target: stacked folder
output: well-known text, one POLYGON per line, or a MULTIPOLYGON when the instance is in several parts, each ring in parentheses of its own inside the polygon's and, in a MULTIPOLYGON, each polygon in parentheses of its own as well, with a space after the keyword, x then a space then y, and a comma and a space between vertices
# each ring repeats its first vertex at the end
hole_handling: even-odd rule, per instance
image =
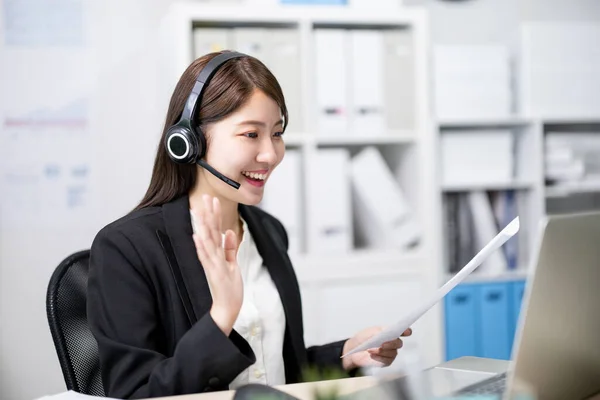
POLYGON ((418 245, 422 233, 414 212, 392 172, 380 152, 374 147, 368 147, 352 156, 348 149, 342 148, 320 149, 308 159, 306 168, 310 185, 307 191, 302 191, 301 154, 298 150, 288 150, 282 163, 273 173, 266 188, 261 207, 279 218, 287 229, 290 243, 290 252, 304 251, 304 235, 306 239, 306 251, 312 254, 345 254, 357 248, 376 248, 395 251, 408 251, 418 245))
POLYGON ((489 129, 484 131, 480 130, 446 131, 441 134, 441 161, 442 181, 445 186, 469 186, 499 184, 509 184, 513 182, 515 174, 515 155, 514 148, 515 144, 513 131, 505 129, 489 129))
POLYGON ((500 45, 437 45, 434 49, 434 62, 435 112, 438 118, 444 119, 479 118, 489 117, 494 118, 509 117, 514 109, 513 100, 512 71, 508 48, 500 45))
POLYGON ((597 51, 600 38, 600 28, 596 22, 588 21, 576 22, 528 22, 522 27, 521 42, 521 57, 523 61, 523 114, 547 117, 583 117, 600 115, 600 58, 597 51))
POLYGON ((590 183, 595 183, 596 188, 600 188, 600 137, 597 132, 555 132, 547 132, 545 139, 545 176, 547 181, 552 184, 561 185, 586 185, 590 183))
POLYGON ((293 133, 303 132, 304 126, 304 114, 302 108, 302 100, 300 38, 298 30, 289 28, 253 27, 241 27, 229 28, 224 27, 220 28, 195 28, 194 33, 194 54, 196 58, 211 52, 232 49, 254 56, 263 62, 275 76, 282 88, 289 114, 289 124, 286 132, 293 133))
POLYGON ((414 61, 412 35, 410 30, 391 29, 350 29, 318 28, 314 31, 314 49, 317 120, 319 135, 335 135, 376 136, 403 129, 410 129, 414 127, 415 90, 414 61))
MULTIPOLYGON (((517 195, 513 190, 492 192, 476 191, 446 194, 444 198, 444 208, 446 248, 449 265, 449 272, 453 273, 457 272, 505 226, 518 215, 518 202, 517 195)), ((526 228, 522 223, 523 230, 509 240, 503 247, 495 252, 478 268, 477 273, 492 274, 499 274, 519 267, 519 263, 523 261, 523 238, 527 235, 521 234, 526 228)))
POLYGON ((303 248, 303 226, 301 217, 302 213, 302 193, 301 154, 299 150, 287 150, 283 160, 277 168, 272 173, 265 187, 264 195, 260 207, 266 210, 279 219, 286 229, 288 237, 289 249, 289 254, 297 254, 302 252, 303 248))

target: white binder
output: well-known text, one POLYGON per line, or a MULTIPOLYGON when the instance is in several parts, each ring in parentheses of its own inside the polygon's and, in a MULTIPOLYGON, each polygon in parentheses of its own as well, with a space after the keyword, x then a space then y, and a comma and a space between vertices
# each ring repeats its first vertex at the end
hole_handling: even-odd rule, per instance
POLYGON ((315 44, 314 48, 317 107, 317 121, 319 134, 326 135, 346 135, 348 131, 348 49, 349 45, 346 31, 341 29, 315 29, 314 34, 315 44))
POLYGON ((282 89, 288 110, 290 123, 286 129, 286 133, 298 134, 303 128, 303 116, 301 102, 302 95, 301 84, 300 38, 297 30, 289 28, 234 28, 233 33, 233 46, 235 50, 255 57, 265 64, 277 79, 282 89))
POLYGON ((233 35, 232 45, 234 50, 250 55, 257 58, 262 61, 266 60, 267 48, 267 40, 266 42, 267 34, 265 28, 257 28, 237 27, 233 29, 233 35))
POLYGON ((266 64, 276 77, 282 88, 288 109, 289 119, 289 124, 286 130, 286 134, 297 134, 303 132, 304 128, 304 115, 302 107, 301 65, 300 42, 300 38, 298 30, 294 29, 274 29, 268 29, 268 54, 266 60, 266 64))
POLYGON ((272 173, 265 187, 264 195, 260 205, 263 209, 279 219, 284 226, 287 232, 289 245, 288 253, 293 254, 300 253, 302 248, 302 235, 301 204, 302 198, 301 181, 302 177, 301 172, 301 154, 299 150, 287 150, 283 160, 277 168, 272 173))
POLYGON ((230 48, 232 44, 231 29, 227 28, 195 28, 193 35, 194 54, 195 58, 198 58, 209 53, 225 50, 230 48))
POLYGON ((382 31, 357 29, 350 31, 350 39, 351 47, 349 62, 351 73, 351 111, 351 121, 350 125, 352 133, 363 136, 377 136, 382 134, 386 131, 385 122, 384 99, 383 87, 384 69, 383 63, 384 59, 384 40, 382 31))
POLYGON ((386 120, 386 127, 392 131, 415 129, 416 101, 416 89, 415 85, 416 79, 413 37, 411 30, 403 30, 396 29, 384 31, 384 92, 386 120))
MULTIPOLYGON (((495 221, 492 206, 485 191, 473 191, 468 194, 468 200, 473 217, 475 240, 477 248, 483 248, 490 240, 496 236, 499 231, 495 221)), ((508 266, 507 261, 502 249, 496 249, 479 268, 480 273, 498 274, 508 270, 508 266)))
POLYGON ((353 248, 352 228, 351 195, 348 170, 350 157, 349 151, 345 149, 321 149, 316 152, 314 159, 308 160, 309 178, 311 185, 311 189, 309 193, 309 223, 310 227, 309 242, 309 253, 344 253, 349 251, 353 248))
POLYGON ((406 250, 417 244, 421 233, 419 227, 400 187, 379 151, 374 147, 370 146, 358 153, 351 161, 351 173, 352 191, 355 200, 354 211, 357 227, 357 236, 367 247, 406 250))

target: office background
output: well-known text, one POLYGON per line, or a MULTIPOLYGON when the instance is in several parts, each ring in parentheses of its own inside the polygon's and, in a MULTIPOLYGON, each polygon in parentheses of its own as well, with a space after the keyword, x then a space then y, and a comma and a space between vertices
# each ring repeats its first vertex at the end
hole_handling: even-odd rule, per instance
POLYGON ((195 52, 225 43, 262 56, 280 78, 295 114, 287 137, 288 157, 270 184, 264 206, 285 220, 294 242, 293 259, 303 291, 308 344, 349 335, 367 325, 390 323, 440 285, 475 252, 494 230, 518 212, 525 222, 519 236, 476 275, 418 322, 403 354, 417 355, 424 367, 469 352, 506 359, 523 282, 535 240, 537 220, 545 213, 597 208, 600 185, 594 178, 596 166, 593 162, 600 125, 600 59, 597 48, 600 37, 600 3, 594 0, 460 0, 348 1, 349 5, 300 7, 273 0, 208 1, 136 0, 60 0, 50 3, 39 0, 0 0, 1 189, 0 238, 0 398, 31 399, 65 389, 45 316, 45 293, 49 278, 57 264, 70 253, 88 247, 99 228, 130 210, 145 192, 172 85, 195 52), (264 30, 278 29, 276 42, 264 30), (490 312, 499 317, 489 321, 479 317, 490 312), (358 84, 365 73, 373 85, 358 84), (283 208, 278 198, 291 193, 283 208), (331 174, 318 174, 325 167, 331 174))

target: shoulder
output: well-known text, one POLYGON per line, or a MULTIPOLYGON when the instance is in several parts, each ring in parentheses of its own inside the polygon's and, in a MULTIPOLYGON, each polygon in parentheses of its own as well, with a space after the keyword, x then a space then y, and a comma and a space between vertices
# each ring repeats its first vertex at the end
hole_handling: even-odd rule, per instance
POLYGON ((94 239, 94 244, 109 241, 115 243, 122 243, 126 241, 138 241, 149 235, 153 235, 157 229, 161 229, 164 225, 161 207, 149 207, 143 209, 135 210, 106 225, 99 231, 94 239))
POLYGON ((141 278, 145 281, 150 281, 147 269, 151 262, 151 257, 154 253, 153 249, 157 247, 157 238, 156 231, 163 222, 161 207, 152 207, 133 211, 106 225, 95 236, 90 248, 90 279, 104 279, 111 282, 116 280, 130 282, 132 277, 141 278))

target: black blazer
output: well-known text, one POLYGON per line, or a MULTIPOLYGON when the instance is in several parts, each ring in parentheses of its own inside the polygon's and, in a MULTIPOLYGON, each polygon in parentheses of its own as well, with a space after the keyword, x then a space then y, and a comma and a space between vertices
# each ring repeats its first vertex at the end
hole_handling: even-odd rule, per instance
MULTIPOLYGON (((144 398, 222 390, 241 372, 255 362, 255 355, 248 344, 234 329, 228 337, 216 326, 209 313, 212 301, 207 281, 193 242, 188 196, 184 196, 162 206, 135 211, 103 228, 94 239, 91 250, 87 308, 90 327, 98 342, 103 382, 107 396, 121 398, 144 398)), ((298 282, 287 254, 288 242, 286 231, 278 220, 257 207, 240 205, 240 210, 281 298, 287 321, 283 349, 286 383, 300 382, 302 368, 308 365, 342 367, 340 358, 344 341, 306 348, 303 337, 302 307, 298 282)))

